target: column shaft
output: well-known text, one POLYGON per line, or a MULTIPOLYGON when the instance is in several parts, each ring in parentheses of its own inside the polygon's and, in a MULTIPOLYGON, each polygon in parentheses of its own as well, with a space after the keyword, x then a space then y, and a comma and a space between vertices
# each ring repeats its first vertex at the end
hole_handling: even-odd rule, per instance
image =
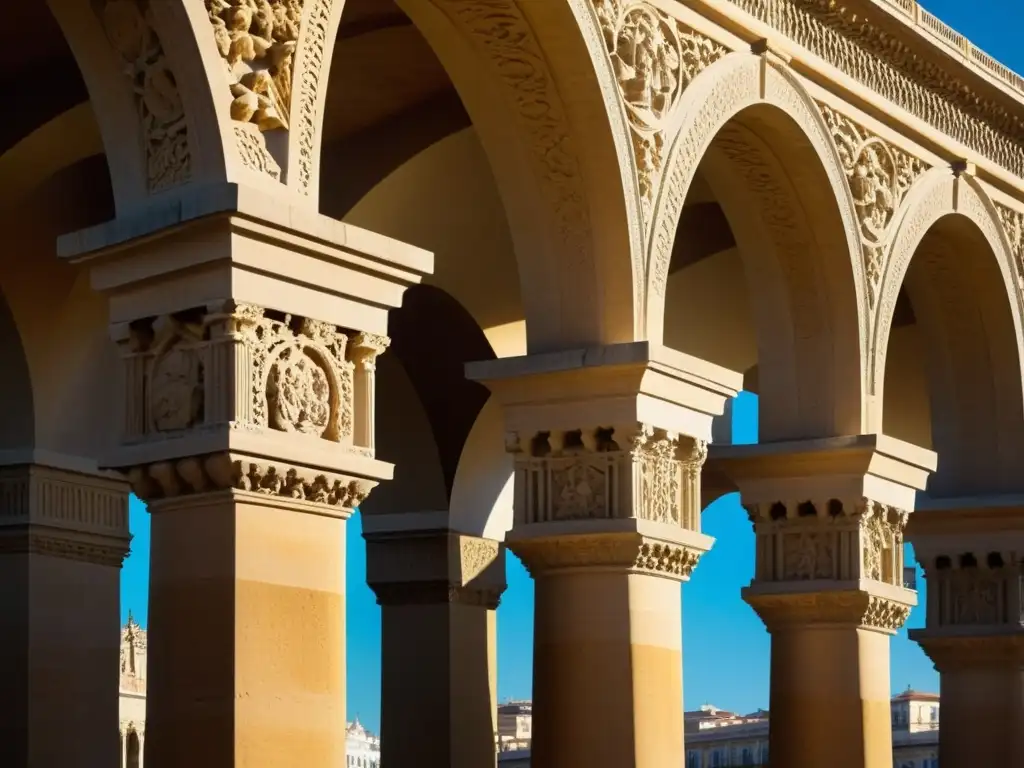
POLYGON ((126 484, 114 480, 39 466, 0 468, 0 518, 0 676, 0 765, 13 768, 58 766, 71 768, 118 764, 118 689, 120 564, 128 547, 126 484))
POLYGON ((590 768, 594 766, 632 766, 643 768, 684 765, 682 693, 681 608, 680 581, 642 573, 597 570, 540 575, 536 581, 533 707, 535 722, 530 764, 536 768, 590 768))
MULTIPOLYGON (((939 734, 940 761, 943 768, 973 768, 985 765, 1024 765, 1024 665, 1018 661, 1007 664, 947 670, 940 673, 941 707, 941 726, 939 734)), ((985 650, 977 649, 978 654, 984 654, 985 650)))
POLYGON ((499 542, 442 530, 383 532, 370 515, 365 520, 368 580, 382 607, 382 711, 381 738, 382 762, 394 768, 482 768, 496 765, 497 718, 496 609, 505 584, 505 554, 499 542))
POLYGON ((345 746, 344 627, 344 519, 305 512, 296 505, 276 504, 252 494, 228 491, 151 504, 152 516, 147 713, 148 763, 156 768, 221 768, 232 765, 285 765, 336 766, 344 763, 345 746))
POLYGON ((889 768, 892 764, 889 645, 889 636, 869 629, 805 626, 781 629, 772 633, 770 709, 770 759, 772 768, 798 768, 802 766, 825 765, 841 768, 889 768))

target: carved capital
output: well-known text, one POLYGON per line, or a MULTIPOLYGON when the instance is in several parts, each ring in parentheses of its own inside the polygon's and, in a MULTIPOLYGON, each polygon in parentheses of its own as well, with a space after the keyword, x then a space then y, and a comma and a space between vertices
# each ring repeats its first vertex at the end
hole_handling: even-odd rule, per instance
POLYGON ((662 541, 637 533, 597 533, 593 534, 574 534, 549 538, 532 538, 510 541, 509 546, 516 555, 520 557, 531 574, 535 577, 558 572, 587 569, 610 569, 661 576, 682 581, 688 580, 705 550, 682 543, 662 541))
POLYGON ((904 624, 911 610, 911 604, 894 597, 873 594, 863 590, 845 590, 787 593, 758 592, 748 587, 744 592, 744 598, 758 614, 770 632, 794 628, 818 625, 830 625, 877 630, 892 635, 904 624))
POLYGON ((753 523, 756 537, 756 582, 799 582, 813 580, 852 581, 867 580, 902 588, 903 581, 903 543, 908 514, 904 511, 866 499, 842 500, 832 498, 777 501, 771 504, 747 504, 746 508, 753 523))
POLYGON ((538 432, 527 437, 514 433, 506 436, 506 448, 516 456, 516 524, 529 524, 585 519, 634 518, 675 525, 698 532, 700 528, 700 471, 707 454, 707 442, 657 429, 645 424, 628 425, 538 432))
POLYGON ((949 537, 947 554, 931 554, 926 551, 917 553, 929 583, 928 596, 927 633, 964 632, 973 635, 983 635, 1008 629, 1019 630, 1024 624, 1024 563, 1015 551, 1003 551, 963 552, 963 537, 949 537))
POLYGON ((218 452, 199 456, 159 462, 130 468, 127 473, 134 492, 146 502, 166 500, 197 494, 230 491, 249 492, 265 496, 314 504, 345 518, 365 500, 378 481, 296 465, 276 464, 262 459, 225 452, 218 452))

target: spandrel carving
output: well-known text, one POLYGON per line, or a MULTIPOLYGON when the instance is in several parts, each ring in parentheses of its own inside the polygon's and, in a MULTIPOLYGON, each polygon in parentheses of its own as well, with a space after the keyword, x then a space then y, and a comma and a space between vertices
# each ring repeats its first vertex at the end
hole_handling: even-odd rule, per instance
POLYGON ((146 161, 148 190, 154 192, 184 183, 191 176, 191 158, 184 107, 177 83, 151 19, 148 3, 138 0, 107 0, 98 8, 101 21, 109 41, 122 60, 125 74, 134 92, 146 161))

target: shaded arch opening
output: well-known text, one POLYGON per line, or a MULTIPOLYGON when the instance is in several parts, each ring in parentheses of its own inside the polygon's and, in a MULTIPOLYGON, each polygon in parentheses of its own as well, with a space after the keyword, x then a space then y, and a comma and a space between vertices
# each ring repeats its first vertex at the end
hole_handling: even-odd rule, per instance
POLYGON ((718 131, 698 165, 680 215, 673 244, 665 302, 664 336, 665 344, 734 370, 753 373, 746 378, 759 394, 761 405, 760 440, 798 439, 860 433, 862 424, 863 348, 854 263, 840 201, 821 158, 802 127, 782 109, 768 102, 742 108, 718 131))
POLYGON ((939 454, 938 470, 929 481, 928 494, 937 498, 1019 492, 1024 486, 1018 466, 1024 453, 1024 398, 1022 394, 1020 349, 1010 295, 993 246, 975 221, 963 215, 947 212, 931 225, 913 252, 902 286, 907 309, 895 312, 885 357, 882 427, 885 433, 934 450, 939 454))

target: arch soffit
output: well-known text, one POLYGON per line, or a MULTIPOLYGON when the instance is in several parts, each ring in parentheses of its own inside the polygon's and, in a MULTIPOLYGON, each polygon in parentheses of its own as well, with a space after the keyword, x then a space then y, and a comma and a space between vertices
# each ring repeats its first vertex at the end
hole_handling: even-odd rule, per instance
POLYGON ((571 0, 527 5, 511 0, 398 0, 441 61, 467 109, 493 170, 509 221, 517 257, 531 351, 574 344, 634 340, 641 331, 642 240, 626 123, 603 37, 589 0, 571 0), (560 83, 573 83, 572 89, 560 89, 560 83))
POLYGON ((660 342, 663 333, 664 309, 669 263, 677 226, 687 194, 701 159, 722 127, 739 113, 751 106, 768 105, 781 110, 799 127, 820 160, 828 178, 841 217, 852 270, 858 315, 857 322, 862 353, 866 353, 868 334, 868 287, 856 207, 849 185, 848 174, 820 109, 795 75, 769 54, 733 52, 713 63, 695 77, 683 96, 671 134, 671 145, 665 165, 665 180, 655 205, 648 243, 646 324, 648 339, 660 342))
POLYGON ((948 215, 962 216, 972 223, 982 234, 989 246, 1003 280, 1013 322, 1021 374, 1024 382, 1024 313, 1014 246, 1008 236, 1007 223, 1010 212, 1003 214, 979 182, 968 174, 955 174, 950 168, 936 168, 923 176, 912 189, 904 202, 888 257, 880 288, 872 341, 869 374, 869 393, 874 404, 871 415, 871 428, 880 432, 882 424, 882 409, 887 351, 898 294, 903 286, 913 258, 924 237, 938 220, 948 215))

